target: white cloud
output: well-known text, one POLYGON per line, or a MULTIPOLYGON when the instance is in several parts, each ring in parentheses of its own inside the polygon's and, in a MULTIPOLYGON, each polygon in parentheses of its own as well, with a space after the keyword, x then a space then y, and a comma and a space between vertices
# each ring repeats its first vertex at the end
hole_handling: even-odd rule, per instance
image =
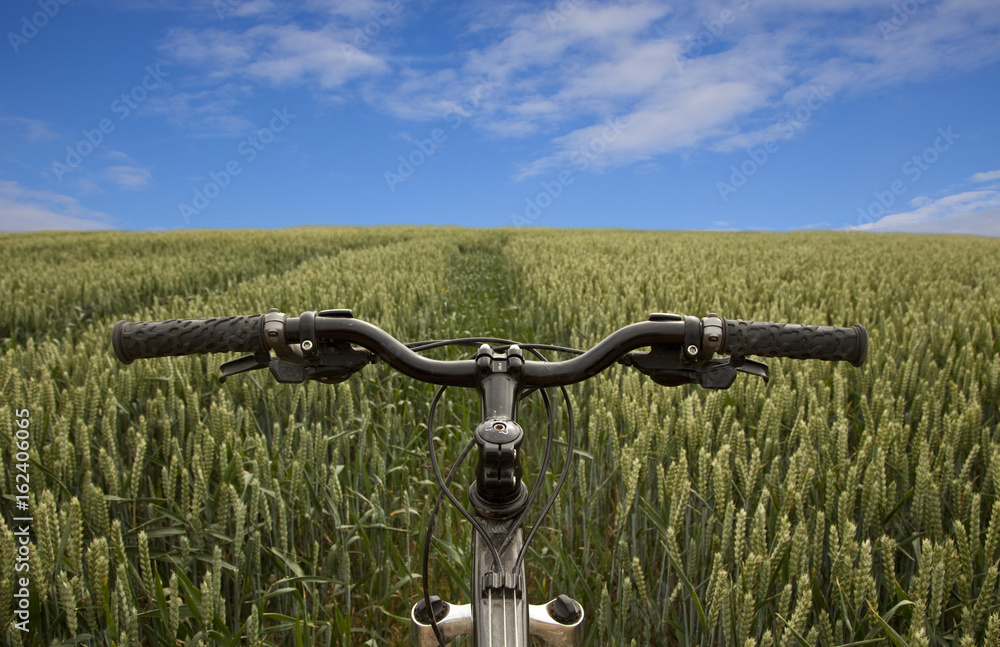
POLYGON ((970 179, 971 181, 979 183, 992 181, 995 180, 1000 180, 1000 170, 994 170, 994 171, 975 173, 970 179))
MULTIPOLYGON (((976 0, 956 0, 914 14, 889 40, 883 39, 876 24, 892 10, 853 0, 818 2, 755 2, 742 12, 738 2, 707 7, 699 13, 677 10, 666 23, 655 13, 643 16, 647 24, 631 23, 630 30, 616 33, 618 47, 593 47, 590 59, 577 66, 558 61, 565 75, 552 77, 550 87, 533 88, 532 102, 555 104, 544 116, 568 122, 590 113, 598 123, 609 114, 619 114, 631 127, 604 162, 620 165, 698 145, 721 151, 752 146, 771 138, 786 138, 808 129, 810 118, 839 92, 856 91, 922 77, 944 69, 972 67, 1000 59, 1000 41, 994 36, 1000 17, 993 3, 976 0), (663 38, 651 41, 649 31, 658 31, 663 38), (823 101, 815 100, 818 87, 823 101)), ((558 36, 536 43, 527 27, 479 56, 480 60, 544 61, 550 50, 561 44, 558 36), (524 48, 516 55, 508 50, 514 41, 524 48)), ((585 127, 552 139, 553 152, 523 166, 517 177, 527 177, 572 154, 565 144, 587 136, 594 127, 585 127)), ((503 124, 509 129, 513 113, 503 124)), ((535 116, 519 114, 526 121, 535 116)))
POLYGON ((812 116, 838 94, 919 78, 944 69, 973 67, 1000 58, 1000 43, 994 35, 1000 13, 983 0, 952 0, 937 8, 922 8, 886 40, 876 24, 892 15, 891 9, 857 0, 831 0, 809 3, 775 0, 690 6, 648 2, 625 6, 583 2, 529 10, 493 26, 499 38, 464 53, 464 63, 448 68, 448 73, 406 70, 407 80, 388 91, 379 104, 401 118, 436 118, 434 111, 418 111, 411 108, 457 91, 476 74, 491 73, 501 80, 501 93, 476 121, 482 129, 500 136, 523 136, 551 132, 549 151, 522 165, 514 177, 522 179, 568 162, 580 145, 590 140, 606 118, 617 114, 630 128, 593 167, 628 164, 697 146, 722 151, 755 146, 770 138, 789 138, 807 130, 812 116), (566 14, 558 12, 561 6, 576 8, 566 14))
POLYGON ((122 151, 114 150, 108 150, 103 153, 104 158, 133 165, 138 163, 130 156, 122 151))
POLYGON ((982 190, 964 192, 946 196, 929 202, 925 202, 913 211, 887 215, 874 222, 860 225, 851 229, 875 232, 944 233, 967 234, 989 236, 1000 236, 1000 190, 991 188, 982 190))
POLYGON ((0 116, 0 123, 1 123, 22 134, 28 141, 33 142, 45 141, 55 139, 58 137, 48 126, 44 121, 15 116, 0 116))
POLYGON ((609 119, 611 124, 618 122, 624 126, 620 135, 610 131, 608 121, 576 130, 553 141, 557 151, 522 167, 516 178, 523 179, 578 160, 582 167, 584 158, 589 161, 587 168, 597 169, 649 159, 656 155, 696 145, 700 140, 725 134, 724 125, 739 111, 750 105, 759 105, 765 98, 761 89, 737 80, 720 79, 711 84, 702 84, 687 91, 655 97, 622 117, 609 119))
MULTIPOLYGON (((126 191, 140 191, 150 188, 153 178, 151 169, 144 166, 123 151, 112 149, 102 149, 93 156, 102 161, 77 167, 72 174, 64 176, 60 185, 79 197, 105 194, 111 188, 126 191)), ((32 192, 39 195, 56 195, 43 192, 32 192)))
POLYGON ((263 13, 249 15, 220 27, 202 29, 178 28, 170 30, 160 45, 160 51, 175 62, 199 69, 199 81, 163 97, 149 98, 147 108, 151 111, 166 115, 171 122, 188 130, 218 133, 239 133, 253 126, 241 113, 240 108, 253 91, 253 83, 260 83, 277 87, 303 85, 329 93, 355 79, 386 73, 390 68, 379 56, 368 51, 376 46, 355 46, 355 32, 339 25, 344 19, 334 15, 360 11, 364 2, 354 2, 336 11, 334 7, 320 7, 332 12, 326 23, 316 27, 304 27, 293 23, 281 24, 267 13, 265 5, 254 6, 263 13), (246 21, 255 17, 258 23, 245 28, 246 21), (235 28, 225 29, 231 23, 235 28))
POLYGON ((315 11, 324 11, 334 15, 341 15, 356 19, 370 19, 373 12, 386 9, 386 2, 378 0, 307 0, 306 7, 315 11))
POLYGON ((220 78, 229 76, 234 68, 249 61, 253 54, 253 44, 251 40, 242 37, 238 34, 218 29, 205 29, 196 31, 189 29, 170 29, 160 47, 161 51, 179 63, 204 66, 211 77, 220 78))
POLYGON ((84 208, 73 198, 45 190, 28 189, 13 181, 0 180, 0 231, 73 230, 91 230, 114 229, 111 215, 84 208))
POLYGON ((251 129, 254 125, 251 120, 239 113, 244 100, 252 90, 247 84, 231 83, 224 83, 209 89, 190 92, 178 91, 165 96, 150 97, 143 106, 149 113, 163 115, 169 122, 182 129, 202 133, 218 133, 225 134, 242 133, 251 129))
POLYGON ((152 173, 147 169, 142 167, 129 165, 118 165, 109 167, 104 172, 104 176, 121 189, 125 190, 134 191, 142 190, 148 188, 152 179, 152 173))
POLYGON ((277 84, 307 82, 317 82, 322 89, 334 89, 356 77, 388 71, 388 66, 380 59, 355 46, 351 34, 329 27, 313 30, 306 29, 293 25, 275 27, 265 26, 255 28, 245 34, 257 43, 259 50, 257 57, 240 71, 247 76, 261 79, 277 84))
MULTIPOLYGON (((894 6, 859 0, 751 0, 671 4, 658 0, 619 4, 582 0, 539 4, 512 2, 459 13, 455 20, 465 20, 469 46, 448 56, 421 58, 389 55, 397 45, 390 24, 365 43, 355 42, 365 24, 387 5, 373 0, 311 0, 304 6, 315 13, 275 18, 280 6, 247 29, 247 18, 210 29, 172 30, 161 47, 173 59, 203 69, 209 79, 250 81, 277 86, 305 86, 329 95, 357 86, 362 99, 388 114, 411 121, 439 121, 452 110, 471 118, 479 129, 499 137, 545 136, 549 145, 516 171, 523 178, 564 163, 610 115, 629 123, 629 130, 597 165, 625 165, 694 147, 723 151, 756 145, 769 138, 793 136, 810 128, 809 120, 798 119, 792 131, 786 125, 820 86, 828 99, 843 93, 868 92, 886 85, 918 80, 943 71, 971 69, 1000 59, 1000 15, 993 0, 951 0, 920 4, 889 30, 882 23, 893 18, 894 6), (485 78, 493 78, 497 91, 473 110, 462 112, 462 101, 485 78)), ((405 3, 402 12, 384 17, 391 22, 405 20, 420 9, 405 3)), ((225 105, 220 112, 229 116, 236 108, 225 105)), ((193 97, 187 113, 197 113, 193 97)))
POLYGON ((236 77, 278 85, 293 83, 317 84, 324 89, 334 89, 354 78, 389 71, 384 61, 355 44, 355 33, 331 23, 315 28, 306 28, 292 23, 281 25, 266 22, 241 31, 228 31, 221 29, 172 29, 161 44, 161 51, 179 62, 205 68, 210 78, 221 79, 236 77))
POLYGON ((235 7, 231 14, 235 16, 251 16, 259 14, 267 13, 276 9, 276 5, 270 0, 247 0, 235 7))

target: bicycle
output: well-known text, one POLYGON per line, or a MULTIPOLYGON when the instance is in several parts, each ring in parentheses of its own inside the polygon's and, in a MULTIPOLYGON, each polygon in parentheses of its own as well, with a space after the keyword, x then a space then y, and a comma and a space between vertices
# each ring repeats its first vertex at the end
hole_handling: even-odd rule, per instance
POLYGON ((381 361, 405 375, 440 387, 430 404, 427 428, 431 464, 440 492, 430 517, 422 558, 424 596, 411 608, 411 643, 421 647, 445 645, 458 636, 471 635, 478 647, 527 646, 532 635, 555 647, 577 647, 582 644, 585 610, 566 594, 540 605, 527 604, 523 562, 528 546, 567 477, 573 454, 574 421, 566 386, 591 378, 616 362, 633 367, 665 387, 693 384, 709 389, 728 389, 740 372, 768 380, 767 366, 746 356, 845 361, 859 368, 867 358, 868 336, 864 327, 814 326, 724 319, 713 313, 704 318, 659 313, 615 331, 587 351, 493 338, 468 338, 404 344, 377 326, 355 318, 349 309, 310 311, 291 318, 273 308, 269 313, 193 320, 116 323, 111 337, 117 359, 128 365, 136 359, 209 353, 240 352, 251 354, 221 364, 221 381, 239 373, 266 368, 279 383, 301 383, 308 379, 328 384, 343 382, 369 364, 381 361), (519 450, 525 434, 516 419, 519 399, 540 389, 549 419, 548 439, 540 466, 544 474, 551 456, 553 415, 545 388, 560 387, 568 409, 567 457, 552 493, 525 537, 524 516, 538 495, 540 478, 528 493, 519 450), (473 527, 471 598, 467 605, 448 604, 427 590, 429 549, 436 516, 445 496, 473 527), (443 391, 450 386, 476 389, 481 399, 481 422, 446 477, 440 472, 434 450, 434 411, 443 391), (473 448, 477 449, 476 477, 467 494, 475 514, 470 514, 449 489, 456 472, 473 448), (433 360, 418 353, 446 345, 475 345, 475 355, 465 360, 433 360), (568 352, 576 356, 566 360, 546 362, 541 350, 568 352), (525 359, 526 351, 539 359, 525 359))

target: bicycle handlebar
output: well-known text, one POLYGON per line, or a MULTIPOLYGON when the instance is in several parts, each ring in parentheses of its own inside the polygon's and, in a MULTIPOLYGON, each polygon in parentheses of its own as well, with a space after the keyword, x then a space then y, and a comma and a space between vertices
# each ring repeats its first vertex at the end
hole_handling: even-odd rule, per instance
POLYGON ((136 359, 211 353, 238 352, 253 352, 267 350, 261 331, 262 315, 236 316, 192 320, 186 319, 129 323, 121 320, 115 324, 112 335, 112 344, 117 357, 123 364, 130 364, 136 359))
MULTIPOLYGON (((353 343, 365 348, 394 368, 415 379, 440 385, 471 387, 475 385, 476 362, 472 360, 435 360, 420 355, 377 326, 354 318, 346 311, 323 311, 339 313, 335 315, 307 313, 298 318, 286 318, 280 314, 280 329, 264 324, 270 315, 252 315, 190 320, 178 319, 154 322, 117 322, 112 333, 113 348, 120 361, 128 365, 136 359, 210 353, 276 351, 282 356, 276 338, 280 336, 280 345, 304 345, 304 340, 313 337, 320 343, 353 343)), ((551 362, 525 361, 522 368, 524 385, 528 387, 546 387, 572 384, 592 377, 635 349, 651 346, 676 348, 687 361, 705 360, 717 352, 740 356, 753 355, 848 362, 859 367, 866 360, 868 337, 864 326, 842 327, 771 323, 715 318, 698 319, 673 315, 656 315, 649 321, 631 324, 612 333, 583 354, 568 360, 551 362)))
POLYGON ((848 328, 832 326, 816 326, 738 320, 726 320, 726 333, 722 351, 737 355, 754 355, 768 357, 783 357, 795 359, 816 359, 830 361, 847 361, 855 367, 863 366, 867 356, 868 335, 866 330, 861 324, 848 328))

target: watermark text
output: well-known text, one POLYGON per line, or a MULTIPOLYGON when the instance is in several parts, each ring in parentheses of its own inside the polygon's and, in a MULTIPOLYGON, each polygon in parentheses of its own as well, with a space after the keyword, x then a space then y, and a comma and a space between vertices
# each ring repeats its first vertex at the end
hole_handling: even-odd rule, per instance
POLYGON ((706 48, 710 46, 723 36, 729 26, 735 22, 739 12, 745 11, 751 6, 752 0, 734 0, 732 4, 736 9, 723 8, 714 18, 702 21, 703 29, 686 39, 683 49, 674 54, 674 62, 679 72, 683 72, 689 61, 701 55, 706 48))
MULTIPOLYGON (((448 139, 448 132, 442 128, 433 128, 427 137, 413 141, 411 150, 405 155, 401 154, 397 156, 397 165, 395 169, 384 171, 384 178, 390 191, 395 192, 398 186, 413 176, 416 170, 424 164, 441 149, 448 139)), ((444 113, 443 118, 450 126, 452 131, 458 130, 473 114, 482 109, 484 103, 495 91, 499 84, 491 74, 484 79, 456 105, 451 107, 444 113)))
POLYGON ((772 127, 777 137, 768 138, 761 146, 746 149, 746 159, 740 163, 731 165, 728 180, 719 180, 715 182, 716 189, 723 202, 728 202, 731 195, 739 191, 780 149, 781 141, 791 139, 799 130, 803 129, 816 112, 826 104, 833 96, 823 85, 812 87, 809 97, 793 110, 788 112, 772 127))
POLYGON ((600 136, 596 136, 572 152, 568 159, 573 168, 563 169, 553 179, 541 182, 541 191, 534 195, 526 197, 524 209, 510 214, 511 222, 516 226, 530 225, 563 194, 567 188, 575 182, 575 175, 590 168, 609 147, 611 143, 618 139, 627 129, 628 125, 617 116, 606 120, 600 136))
POLYGON ((72 172, 105 141, 106 136, 112 134, 119 123, 127 119, 152 92, 163 84, 163 78, 170 75, 161 69, 161 63, 149 65, 144 69, 146 73, 142 80, 127 92, 123 93, 112 101, 109 107, 111 112, 117 116, 117 122, 109 117, 101 118, 94 128, 86 128, 81 131, 82 138, 74 144, 65 146, 66 154, 62 161, 56 160, 51 163, 50 169, 61 182, 64 176, 72 172))
POLYGON ((37 5, 41 10, 33 13, 30 17, 26 15, 22 16, 20 32, 8 32, 7 37, 15 54, 19 53, 21 48, 38 35, 39 31, 45 27, 60 12, 61 6, 68 4, 69 0, 38 0, 37 5))
POLYGON ((344 57, 349 62, 361 54, 382 31, 393 21, 394 17, 400 14, 403 9, 403 0, 390 0, 383 8, 369 10, 372 19, 362 26, 355 28, 351 44, 341 43, 341 50, 344 57))
POLYGON ((272 109, 272 116, 267 126, 260 129, 243 140, 236 147, 237 158, 230 159, 220 170, 208 173, 209 181, 201 187, 193 188, 191 201, 178 203, 179 213, 186 223, 190 223, 191 217, 199 215, 230 185, 234 178, 244 170, 241 161, 246 164, 252 163, 276 138, 277 133, 281 133, 296 116, 289 113, 287 107, 272 109))
POLYGON ((900 30, 908 23, 910 19, 928 0, 904 0, 901 2, 893 5, 893 15, 889 18, 881 21, 876 25, 883 39, 887 41, 890 35, 900 30))
POLYGON ((12 517, 16 549, 14 566, 14 628, 26 633, 29 629, 31 584, 30 577, 30 557, 31 551, 30 530, 33 519, 30 515, 29 504, 31 484, 29 467, 31 444, 30 411, 26 408, 15 410, 14 437, 15 461, 13 468, 15 477, 15 512, 12 517))
POLYGON ((870 224, 881 218, 896 203, 897 199, 905 194, 909 185, 915 183, 940 159, 941 155, 950 149, 955 142, 961 138, 961 134, 952 132, 952 126, 945 128, 938 128, 935 139, 919 153, 915 154, 902 164, 900 171, 906 179, 897 179, 891 182, 885 190, 877 190, 873 192, 874 201, 870 203, 865 207, 858 207, 858 225, 870 224))

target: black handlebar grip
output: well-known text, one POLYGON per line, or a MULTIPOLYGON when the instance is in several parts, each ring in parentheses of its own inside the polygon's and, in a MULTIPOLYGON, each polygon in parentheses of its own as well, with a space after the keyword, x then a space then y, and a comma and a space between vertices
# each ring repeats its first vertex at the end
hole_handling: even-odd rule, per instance
POLYGON ((866 361, 868 346, 868 335, 866 329, 859 324, 849 328, 830 326, 817 326, 736 320, 726 320, 726 333, 722 351, 734 355, 754 355, 768 357, 782 357, 798 359, 814 359, 830 361, 846 361, 858 368, 866 361))
POLYGON ((193 320, 177 319, 162 321, 129 323, 121 320, 115 324, 112 335, 112 343, 114 351, 120 361, 128 365, 136 359, 195 354, 231 352, 253 352, 267 350, 262 333, 263 314, 213 318, 193 320))

